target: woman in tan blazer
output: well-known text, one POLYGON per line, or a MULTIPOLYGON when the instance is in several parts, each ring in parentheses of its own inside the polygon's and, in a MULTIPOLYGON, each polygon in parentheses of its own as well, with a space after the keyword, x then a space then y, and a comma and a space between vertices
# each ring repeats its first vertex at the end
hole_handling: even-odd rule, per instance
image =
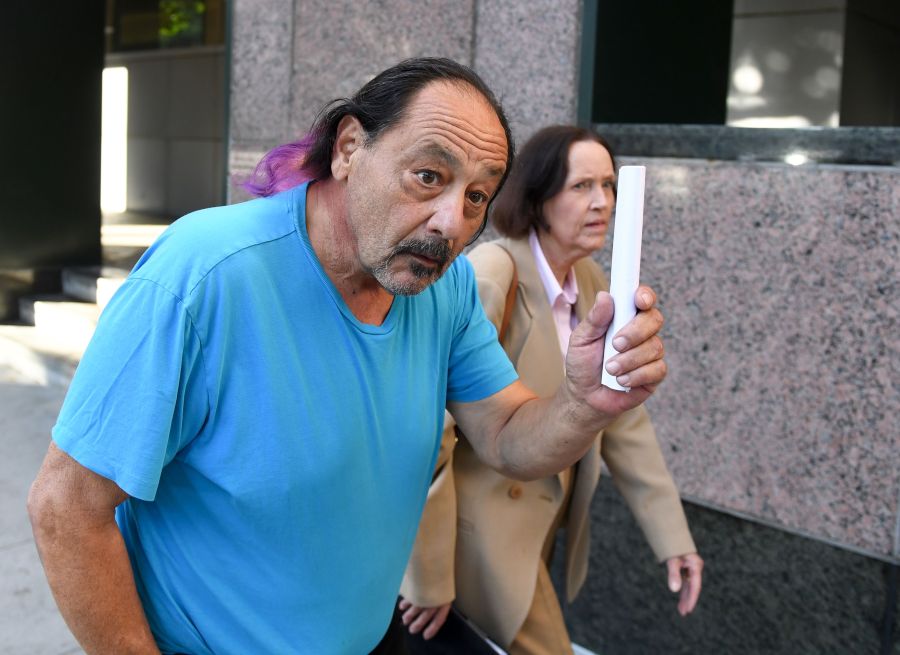
MULTIPOLYGON (((680 593, 678 609, 683 616, 693 610, 700 592, 703 563, 694 546, 676 488, 668 472, 646 410, 640 406, 611 423, 575 466, 549 478, 526 482, 509 479, 483 465, 447 413, 441 451, 414 549, 401 589, 403 621, 411 631, 430 639, 445 621, 451 602, 510 653, 556 655, 573 652, 561 611, 547 572, 558 528, 566 526, 565 582, 568 601, 573 600, 586 578, 589 549, 589 507, 604 460, 657 558, 666 562, 670 590, 680 593)), ((468 255, 476 271, 480 298, 523 382, 541 396, 552 396, 564 379, 564 354, 572 328, 588 311, 598 291, 608 289, 603 273, 589 256, 603 246, 615 199, 615 164, 607 143, 595 133, 578 127, 556 126, 540 130, 522 149, 491 216, 495 227, 505 238, 478 246, 468 255), (507 305, 511 304, 506 328, 501 330, 507 305)))

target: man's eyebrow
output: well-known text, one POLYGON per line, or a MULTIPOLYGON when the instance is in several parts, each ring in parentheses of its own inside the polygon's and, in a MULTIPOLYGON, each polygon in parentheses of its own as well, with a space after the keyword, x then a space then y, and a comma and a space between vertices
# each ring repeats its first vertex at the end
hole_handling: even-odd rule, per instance
POLYGON ((461 164, 460 160, 445 148, 433 142, 431 143, 426 143, 419 147, 413 150, 413 155, 418 156, 425 155, 434 157, 440 159, 448 166, 452 168, 459 168, 461 164))
MULTIPOLYGON (((432 142, 426 142, 425 144, 413 149, 412 154, 416 156, 426 155, 438 158, 450 168, 460 168, 462 165, 459 159, 451 152, 439 144, 432 142)), ((490 166, 487 169, 488 175, 492 177, 502 177, 505 171, 504 167, 490 166)))

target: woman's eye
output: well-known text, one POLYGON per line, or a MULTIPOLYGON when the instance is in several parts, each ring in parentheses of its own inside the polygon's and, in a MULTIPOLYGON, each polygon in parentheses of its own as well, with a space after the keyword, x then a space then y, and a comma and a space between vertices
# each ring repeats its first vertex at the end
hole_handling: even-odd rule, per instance
POLYGON ((438 181, 438 175, 433 171, 428 170, 424 170, 416 173, 418 177, 424 184, 428 185, 432 185, 438 181))
POLYGON ((470 201, 475 205, 479 206, 487 202, 487 197, 484 193, 480 192, 474 192, 469 195, 470 201))
POLYGON ((579 190, 588 188, 590 183, 585 181, 583 181, 576 183, 573 187, 574 189, 578 189, 579 190))

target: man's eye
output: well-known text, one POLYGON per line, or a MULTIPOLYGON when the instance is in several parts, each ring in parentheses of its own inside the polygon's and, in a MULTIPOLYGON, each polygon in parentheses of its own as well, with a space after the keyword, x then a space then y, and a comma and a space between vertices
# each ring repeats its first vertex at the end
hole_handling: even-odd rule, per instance
POLYGON ((488 198, 484 193, 480 192, 474 192, 469 194, 469 198, 471 202, 477 206, 483 205, 487 202, 488 198))
POLYGON ((433 171, 427 170, 423 170, 416 173, 418 177, 424 184, 429 185, 435 184, 438 180, 438 175, 433 171))

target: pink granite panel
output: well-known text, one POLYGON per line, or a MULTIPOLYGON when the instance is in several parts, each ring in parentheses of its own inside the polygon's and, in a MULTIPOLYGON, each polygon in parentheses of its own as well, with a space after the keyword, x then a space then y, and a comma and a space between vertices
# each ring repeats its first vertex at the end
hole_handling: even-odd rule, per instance
POLYGON ((477 4, 475 67, 499 97, 508 115, 516 142, 523 143, 534 131, 548 124, 573 122, 576 117, 578 59, 581 35, 580 14, 582 3, 578 0, 530 0, 526 2, 511 2, 507 0, 480 0, 477 4))
POLYGON ((882 556, 894 555, 900 481, 900 339, 898 281, 900 170, 887 168, 807 167, 681 160, 648 160, 648 173, 642 279, 657 288, 667 320, 666 341, 671 376, 649 405, 672 470, 684 495, 882 556))
POLYGON ((293 54, 292 97, 290 103, 290 125, 293 134, 305 134, 319 110, 331 99, 351 95, 376 74, 405 58, 421 56, 444 56, 471 66, 473 35, 473 0, 380 0, 376 2, 359 2, 352 0, 310 0, 295 3, 293 54))

